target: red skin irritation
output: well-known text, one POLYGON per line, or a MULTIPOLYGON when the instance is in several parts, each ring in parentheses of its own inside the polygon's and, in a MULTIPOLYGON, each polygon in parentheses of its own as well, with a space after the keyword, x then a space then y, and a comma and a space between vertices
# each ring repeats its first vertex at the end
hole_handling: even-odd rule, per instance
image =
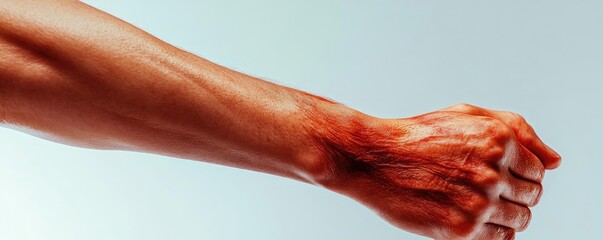
MULTIPOLYGON (((514 229, 507 226, 501 227, 496 216, 503 214, 496 209, 501 201, 501 191, 510 188, 506 178, 512 177, 508 170, 511 161, 523 154, 511 146, 517 142, 513 135, 508 134, 507 127, 492 119, 451 111, 441 111, 404 119, 383 119, 364 121, 351 121, 343 125, 334 119, 312 117, 314 138, 334 164, 331 174, 336 177, 322 183, 325 187, 350 197, 369 207, 396 226, 415 233, 439 239, 504 239, 513 237, 515 230, 522 230, 528 223, 512 223, 508 225, 521 225, 514 229), (504 230, 499 231, 492 225, 504 230)), ((519 203, 516 208, 529 212, 530 203, 519 203)), ((534 171, 541 171, 542 167, 537 165, 526 167, 534 171)), ((536 194, 533 201, 537 201, 540 194, 536 194)))

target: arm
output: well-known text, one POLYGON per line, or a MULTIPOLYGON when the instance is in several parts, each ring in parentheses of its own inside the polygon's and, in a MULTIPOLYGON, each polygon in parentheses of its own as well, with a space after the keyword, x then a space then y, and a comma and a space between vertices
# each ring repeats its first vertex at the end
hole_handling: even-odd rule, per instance
POLYGON ((313 96, 239 73, 217 65, 167 44, 130 25, 81 3, 73 1, 13 1, 12 5, 3 3, 0 15, 1 85, 3 121, 8 125, 21 128, 35 135, 69 144, 94 148, 142 151, 239 167, 310 181, 309 172, 324 168, 316 161, 316 151, 300 123, 305 121, 301 107, 322 104, 331 114, 352 117, 355 113, 313 96))
POLYGON ((382 119, 369 116, 332 101, 251 77, 217 65, 169 45, 130 25, 79 2, 31 1, 4 1, 0 6, 0 119, 4 124, 55 141, 91 148, 141 151, 226 165, 274 174, 322 186, 357 200, 400 228, 423 235, 447 239, 461 237, 498 239, 525 228, 529 219, 529 208, 538 201, 544 166, 552 168, 558 165, 559 157, 539 140, 529 126, 515 114, 462 105, 411 118, 382 119))

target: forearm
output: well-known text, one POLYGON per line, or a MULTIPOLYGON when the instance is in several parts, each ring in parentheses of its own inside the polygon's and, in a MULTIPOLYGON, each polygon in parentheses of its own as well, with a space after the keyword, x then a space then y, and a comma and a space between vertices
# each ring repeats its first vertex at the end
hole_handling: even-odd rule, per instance
POLYGON ((314 119, 332 119, 330 125, 344 125, 349 121, 358 121, 366 116, 339 104, 295 90, 245 75, 217 65, 169 45, 125 23, 78 2, 58 3, 37 1, 28 4, 28 11, 21 10, 17 1, 10 9, 3 9, 0 27, 0 73, 1 115, 6 125, 19 128, 45 138, 74 145, 96 148, 141 151, 211 162, 274 174, 311 182, 327 177, 333 168, 324 156, 323 149, 314 141, 318 132, 310 132, 324 127, 325 122, 314 119), (61 15, 50 15, 51 10, 58 11, 61 15))

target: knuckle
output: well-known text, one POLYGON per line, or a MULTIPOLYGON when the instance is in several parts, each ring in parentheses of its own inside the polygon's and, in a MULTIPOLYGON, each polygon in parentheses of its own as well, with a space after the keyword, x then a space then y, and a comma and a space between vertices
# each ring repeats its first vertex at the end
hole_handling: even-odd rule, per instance
POLYGON ((520 134, 518 135, 518 139, 523 142, 528 144, 532 144, 536 142, 537 139, 536 138, 533 134, 531 134, 524 130, 525 131, 520 131, 520 134))
POLYGON ((512 138, 510 137, 514 136, 514 132, 511 128, 504 124, 500 124, 498 130, 498 136, 503 137, 501 138, 507 139, 512 138))
POLYGON ((488 160, 497 162, 503 158, 505 154, 506 150, 507 149, 503 146, 494 141, 490 141, 492 142, 488 144, 488 149, 485 151, 483 156, 488 160))
POLYGON ((476 107, 470 104, 466 103, 460 103, 453 105, 451 108, 455 110, 468 113, 473 112, 476 108, 476 107))
POLYGON ((497 119, 491 119, 487 122, 489 122, 487 126, 488 132, 492 137, 495 140, 500 143, 506 142, 514 137, 514 133, 513 129, 501 121, 497 119))
POLYGON ((517 135, 516 137, 522 141, 522 142, 530 144, 536 143, 539 139, 533 129, 523 116, 517 113, 509 112, 510 117, 509 126, 513 129, 517 129, 517 135))
POLYGON ((490 187, 496 185, 501 181, 501 177, 499 172, 493 169, 489 168, 485 168, 480 170, 476 172, 474 180, 477 185, 479 186, 490 187))
POLYGON ((521 218, 520 221, 521 224, 517 231, 524 231, 528 227, 532 217, 532 214, 530 209, 526 207, 520 217, 521 218))
POLYGON ((451 220, 450 223, 449 227, 452 233, 456 236, 465 238, 472 234, 476 229, 477 227, 477 221, 474 219, 466 217, 458 217, 451 220))
POLYGON ((487 210, 491 203, 491 201, 486 194, 474 192, 474 193, 469 194, 467 197, 463 202, 463 209, 470 215, 479 218, 483 213, 484 215, 486 208, 487 210))
POLYGON ((528 144, 532 145, 538 142, 540 140, 529 125, 526 124, 521 127, 520 127, 518 132, 517 133, 517 139, 526 144, 528 144))
MULTIPOLYGON (((542 182, 543 179, 545 174, 545 170, 543 165, 542 164, 538 164, 535 171, 535 179, 538 183, 542 182)), ((537 161, 540 162, 540 160, 537 161)))
POLYGON ((513 112, 510 112, 511 117, 514 123, 518 124, 522 124, 526 123, 526 122, 525 118, 521 115, 517 113, 513 112))
POLYGON ((528 205, 531 207, 537 205, 542 195, 543 189, 542 184, 538 183, 536 185, 533 190, 532 188, 532 195, 531 193, 532 198, 528 205))
POLYGON ((481 118, 484 119, 484 124, 485 124, 487 129, 493 131, 497 131, 500 125, 503 124, 502 121, 499 120, 494 118, 484 116, 484 117, 481 118))
POLYGON ((484 116, 481 118, 483 119, 487 129, 493 131, 498 131, 502 125, 506 125, 500 120, 495 118, 484 116))
POLYGON ((463 109, 470 109, 474 108, 474 106, 470 104, 462 102, 460 103, 458 103, 454 105, 455 107, 463 109))
POLYGON ((507 123, 513 126, 519 126, 526 125, 526 121, 524 117, 518 113, 506 111, 505 113, 504 111, 502 117, 504 117, 506 123, 507 123))
POLYGON ((545 174, 545 169, 543 164, 542 164, 540 159, 536 158, 532 159, 525 159, 522 161, 530 161, 530 165, 525 167, 527 171, 526 172, 526 176, 524 177, 527 177, 536 183, 541 183, 544 178, 545 174))

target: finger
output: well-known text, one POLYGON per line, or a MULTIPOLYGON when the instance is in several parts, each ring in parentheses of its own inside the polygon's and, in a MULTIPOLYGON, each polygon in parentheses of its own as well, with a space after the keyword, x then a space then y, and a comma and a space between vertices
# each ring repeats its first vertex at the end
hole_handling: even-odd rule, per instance
POLYGON ((542 142, 542 141, 535 132, 533 128, 527 123, 523 117, 517 114, 510 112, 491 110, 467 104, 458 104, 439 110, 440 111, 449 111, 460 112, 473 115, 492 117, 502 121, 507 125, 512 128, 520 143, 525 146, 536 155, 537 155, 547 169, 553 169, 558 167, 561 162, 561 158, 559 154, 542 142))
POLYGON ((531 212, 529 208, 506 200, 501 199, 495 209, 490 216, 488 223, 497 224, 503 226, 514 229, 516 231, 522 231, 526 229, 531 219, 531 212))
POLYGON ((551 148, 545 144, 543 142, 531 126, 527 123, 523 117, 515 113, 500 111, 493 111, 492 117, 497 118, 502 121, 513 129, 517 139, 523 145, 539 158, 547 169, 553 169, 559 166, 561 162, 561 156, 551 148))
POLYGON ((508 149, 511 153, 508 157, 510 158, 509 163, 509 169, 512 174, 520 178, 539 183, 541 182, 544 176, 545 169, 542 163, 533 153, 526 149, 523 145, 517 143, 513 143, 507 146, 514 149, 508 149))
POLYGON ((507 181, 508 185, 501 194, 501 197, 512 201, 519 204, 530 207, 536 205, 538 202, 542 193, 542 188, 541 184, 528 181, 517 178, 513 176, 509 176, 507 181))
POLYGON ((471 239, 476 240, 511 240, 515 238, 515 230, 511 228, 506 227, 499 225, 488 223, 487 223, 483 225, 482 229, 476 236, 471 239))

